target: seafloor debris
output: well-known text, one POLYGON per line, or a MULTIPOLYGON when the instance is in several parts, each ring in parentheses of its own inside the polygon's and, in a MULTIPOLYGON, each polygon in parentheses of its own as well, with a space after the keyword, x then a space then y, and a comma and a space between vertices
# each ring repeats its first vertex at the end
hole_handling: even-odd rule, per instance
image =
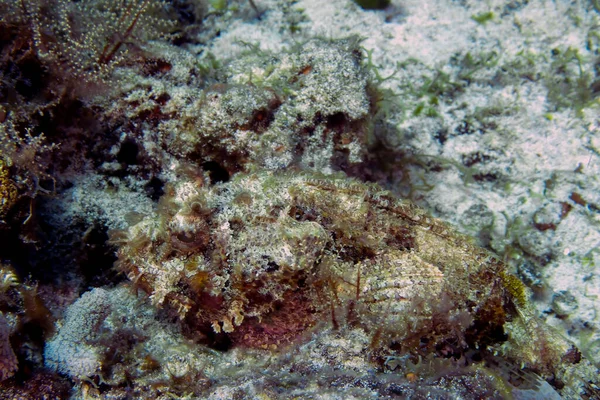
POLYGON ((499 354, 514 365, 522 365, 546 378, 558 383, 554 386, 576 393, 598 378, 594 369, 585 359, 563 357, 569 352, 578 352, 565 341, 550 333, 533 316, 527 305, 525 288, 495 257, 410 203, 398 200, 378 186, 365 184, 340 176, 264 172, 236 175, 230 182, 212 186, 199 181, 180 181, 169 189, 161 201, 160 212, 113 236, 113 240, 120 244, 118 267, 127 274, 134 284, 149 293, 154 304, 165 308, 182 321, 191 338, 217 348, 225 343, 238 348, 254 347, 272 349, 303 341, 309 333, 323 329, 322 321, 330 321, 332 328, 359 327, 371 336, 367 359, 383 368, 390 356, 399 357, 462 359, 467 364, 499 354))

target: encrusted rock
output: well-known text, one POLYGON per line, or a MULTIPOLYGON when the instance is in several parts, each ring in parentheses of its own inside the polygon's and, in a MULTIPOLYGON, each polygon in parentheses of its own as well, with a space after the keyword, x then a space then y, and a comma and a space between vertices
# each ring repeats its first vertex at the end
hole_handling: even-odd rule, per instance
MULTIPOLYGON (((371 101, 368 88, 368 76, 358 38, 333 41, 314 39, 280 53, 270 53, 251 50, 220 68, 216 76, 201 87, 195 87, 174 78, 170 71, 164 79, 132 77, 133 84, 111 105, 115 119, 123 118, 124 111, 128 125, 133 121, 140 126, 152 126, 159 136, 158 140, 165 152, 179 159, 187 159, 202 165, 217 166, 231 174, 256 168, 281 169, 293 166, 325 173, 347 169, 363 161, 370 139, 371 101)), ((140 140, 149 144, 148 129, 142 129, 140 140)), ((156 149, 153 144, 144 150, 152 154, 156 149)))

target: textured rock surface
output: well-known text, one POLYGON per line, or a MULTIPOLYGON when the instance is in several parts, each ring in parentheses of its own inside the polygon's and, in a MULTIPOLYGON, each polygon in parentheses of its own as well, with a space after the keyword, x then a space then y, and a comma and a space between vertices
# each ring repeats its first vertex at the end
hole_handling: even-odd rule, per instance
POLYGON ((112 109, 111 114, 121 123, 130 124, 134 121, 151 130, 132 129, 135 135, 143 136, 147 152, 157 163, 156 146, 159 142, 166 155, 172 155, 179 159, 190 159, 199 164, 213 163, 232 174, 240 170, 255 168, 280 169, 292 166, 329 173, 360 163, 364 158, 370 138, 369 124, 371 107, 368 89, 368 71, 364 64, 358 36, 338 40, 312 39, 279 52, 261 51, 252 47, 235 59, 228 60, 209 78, 189 83, 189 78, 200 74, 201 62, 186 55, 169 53, 161 48, 156 49, 171 67, 159 77, 123 72, 126 83, 107 107, 112 109), (128 116, 129 122, 120 121, 124 113, 128 116), (187 71, 190 76, 181 76, 187 71))

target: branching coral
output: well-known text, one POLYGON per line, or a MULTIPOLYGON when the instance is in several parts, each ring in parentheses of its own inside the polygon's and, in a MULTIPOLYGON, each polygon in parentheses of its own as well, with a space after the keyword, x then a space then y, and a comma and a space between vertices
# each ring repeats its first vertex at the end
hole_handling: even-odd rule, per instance
POLYGON ((74 2, 66 0, 56 0, 49 2, 42 2, 27 0, 20 0, 17 10, 25 15, 20 17, 30 23, 37 52, 42 59, 66 67, 74 78, 84 79, 91 82, 105 79, 110 75, 114 68, 125 60, 129 46, 136 42, 141 43, 156 37, 173 25, 164 16, 160 16, 162 3, 158 0, 127 0, 115 2, 111 1, 88 1, 74 2))
MULTIPOLYGON (((45 154, 49 153, 58 148, 58 145, 46 143, 45 136, 42 134, 38 136, 32 136, 29 130, 25 131, 24 135, 20 135, 15 129, 11 122, 0 123, 0 154, 4 159, 4 170, 7 171, 7 166, 13 166, 16 172, 12 178, 11 184, 13 188, 17 188, 15 184, 20 186, 20 196, 26 195, 34 198, 38 192, 47 193, 50 192, 39 185, 40 180, 49 178, 45 171, 46 168, 41 161, 41 157, 45 154)), ((11 190, 10 187, 7 182, 7 190, 11 190)), ((8 179, 8 175, 4 176, 8 179)))

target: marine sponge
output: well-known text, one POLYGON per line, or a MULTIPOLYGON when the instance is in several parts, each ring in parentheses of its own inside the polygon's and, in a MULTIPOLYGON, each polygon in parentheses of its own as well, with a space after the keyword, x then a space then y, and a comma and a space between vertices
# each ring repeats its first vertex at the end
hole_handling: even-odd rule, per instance
POLYGON ((81 379, 93 376, 99 372, 101 367, 101 353, 92 345, 101 334, 100 329, 104 320, 109 314, 111 310, 107 291, 103 289, 97 289, 91 292, 84 293, 78 301, 68 309, 63 327, 53 339, 47 343, 44 354, 46 366, 61 373, 81 379))
MULTIPOLYGON (((156 310, 149 305, 143 295, 139 297, 126 287, 118 287, 110 289, 97 288, 85 293, 68 308, 65 319, 56 336, 47 343, 44 355, 46 366, 70 377, 77 382, 104 382, 112 387, 117 398, 124 395, 119 387, 130 386, 129 395, 135 394, 135 398, 157 398, 159 392, 169 393, 174 397, 180 397, 185 393, 195 393, 204 387, 203 368, 206 364, 206 353, 183 340, 175 325, 168 326, 160 322, 156 310)), ((79 385, 78 389, 83 390, 92 388, 79 385)), ((110 397, 107 392, 102 395, 110 397)))

